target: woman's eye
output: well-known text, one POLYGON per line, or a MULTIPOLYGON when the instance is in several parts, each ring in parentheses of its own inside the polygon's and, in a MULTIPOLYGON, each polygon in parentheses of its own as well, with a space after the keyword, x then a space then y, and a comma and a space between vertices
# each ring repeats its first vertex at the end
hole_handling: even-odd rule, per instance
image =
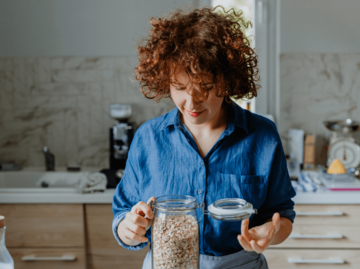
POLYGON ((181 88, 175 87, 175 89, 180 91, 185 89, 186 88, 181 88))

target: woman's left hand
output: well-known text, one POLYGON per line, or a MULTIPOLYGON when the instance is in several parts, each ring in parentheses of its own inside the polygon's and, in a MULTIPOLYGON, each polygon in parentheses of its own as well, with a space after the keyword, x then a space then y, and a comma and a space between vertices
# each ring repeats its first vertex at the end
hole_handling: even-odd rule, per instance
POLYGON ((272 218, 272 220, 260 226, 256 226, 249 230, 249 219, 243 220, 241 226, 241 234, 237 236, 240 244, 245 250, 249 252, 254 251, 258 253, 262 253, 271 243, 276 234, 280 228, 280 217, 279 213, 275 213, 272 218))

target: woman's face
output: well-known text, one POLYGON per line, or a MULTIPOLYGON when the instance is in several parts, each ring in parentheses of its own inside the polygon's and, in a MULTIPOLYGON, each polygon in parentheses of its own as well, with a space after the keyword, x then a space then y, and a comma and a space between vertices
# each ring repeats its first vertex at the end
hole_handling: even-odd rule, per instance
POLYGON ((225 97, 216 97, 216 90, 211 77, 205 78, 203 84, 204 82, 205 87, 209 89, 208 96, 207 100, 202 102, 197 99, 193 91, 197 91, 200 89, 200 85, 191 83, 189 75, 182 69, 181 72, 177 73, 176 76, 171 79, 170 88, 171 96, 175 104, 182 114, 184 118, 185 123, 189 122, 196 125, 200 125, 208 122, 221 113, 222 104, 225 97))

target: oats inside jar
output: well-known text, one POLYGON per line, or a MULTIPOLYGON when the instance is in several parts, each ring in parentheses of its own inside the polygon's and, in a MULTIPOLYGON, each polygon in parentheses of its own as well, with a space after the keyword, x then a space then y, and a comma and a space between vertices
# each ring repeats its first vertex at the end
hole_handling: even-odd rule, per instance
POLYGON ((198 269, 199 257, 199 238, 198 223, 194 216, 183 214, 185 215, 174 215, 160 214, 162 215, 156 218, 152 227, 152 241, 153 269, 198 269))

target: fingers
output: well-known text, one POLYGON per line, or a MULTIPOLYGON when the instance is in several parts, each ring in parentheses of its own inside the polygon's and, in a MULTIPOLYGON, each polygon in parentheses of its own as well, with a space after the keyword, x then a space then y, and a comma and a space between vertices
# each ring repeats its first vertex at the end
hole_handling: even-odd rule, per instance
POLYGON ((146 236, 142 236, 146 234, 146 229, 144 228, 148 225, 149 221, 149 220, 143 217, 132 212, 128 212, 130 213, 127 213, 125 219, 120 223, 123 223, 124 229, 123 227, 122 232, 124 237, 130 240, 134 240, 138 242, 147 242, 148 240, 146 236))
POLYGON ((255 240, 251 240, 250 243, 253 250, 259 254, 263 252, 265 248, 259 246, 255 240))
POLYGON ((249 226, 249 217, 241 222, 241 235, 238 235, 238 240, 240 244, 244 249, 245 250, 249 252, 252 251, 254 251, 251 246, 250 243, 250 238, 248 226, 249 226))
POLYGON ((155 201, 156 198, 154 197, 150 197, 147 203, 148 205, 150 202, 151 201, 155 201))
POLYGON ((243 248, 244 250, 249 252, 254 251, 251 246, 249 242, 241 235, 237 235, 239 236, 237 237, 240 244, 243 248))
POLYGON ((249 228, 248 230, 249 222, 249 218, 248 218, 244 220, 242 220, 241 225, 241 234, 245 239, 246 240, 249 242, 250 241, 249 228))
POLYGON ((135 233, 129 229, 127 228, 125 228, 123 232, 123 234, 127 239, 132 240, 139 242, 146 242, 148 241, 147 237, 141 236, 135 233))
POLYGON ((275 213, 272 218, 273 227, 274 226, 276 231, 278 231, 280 227, 280 215, 279 213, 275 213))
POLYGON ((124 219, 128 220, 134 224, 146 228, 149 223, 149 219, 146 218, 135 213, 131 212, 130 212, 126 214, 126 218, 124 219))
MULTIPOLYGON (((153 214, 153 212, 149 205, 142 201, 140 201, 134 206, 132 208, 131 212, 138 214, 142 216, 146 216, 151 219, 154 217, 153 214)), ((153 198, 152 196, 150 199, 153 198)))
POLYGON ((145 235, 146 231, 147 230, 143 227, 139 225, 134 223, 130 220, 129 219, 125 219, 124 222, 126 223, 124 223, 126 227, 126 228, 135 233, 139 235, 145 235))

